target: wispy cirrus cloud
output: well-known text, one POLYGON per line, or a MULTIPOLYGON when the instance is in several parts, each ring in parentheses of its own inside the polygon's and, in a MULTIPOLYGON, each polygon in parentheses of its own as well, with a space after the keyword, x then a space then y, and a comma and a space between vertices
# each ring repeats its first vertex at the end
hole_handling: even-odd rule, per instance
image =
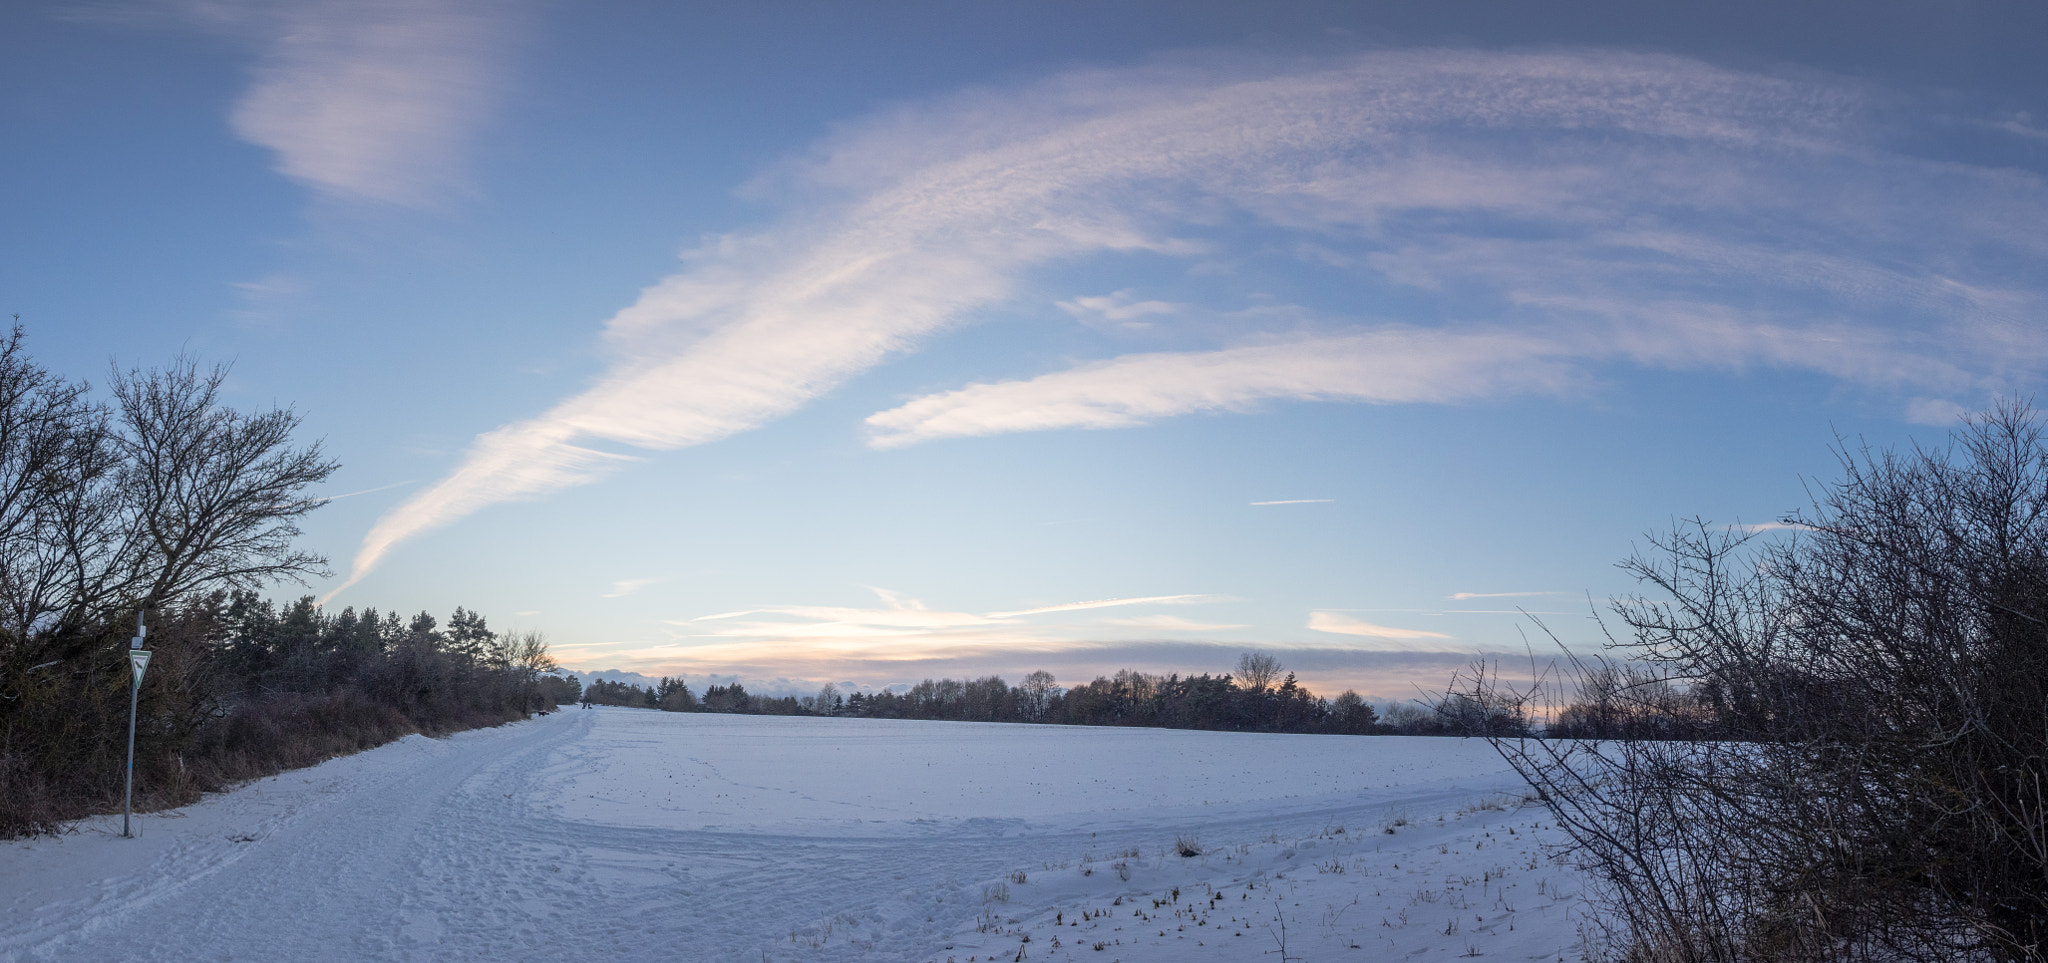
MULTIPOLYGON (((1098 599, 987 613, 935 609, 897 592, 874 588, 882 607, 779 605, 668 622, 685 636, 697 640, 737 639, 737 644, 845 658, 900 660, 930 658, 937 654, 998 650, 1021 653, 1058 651, 1106 644, 1099 634, 1089 637, 1093 624, 1035 620, 1031 617, 1116 608, 1193 604, 1217 600, 1214 596, 1196 594, 1098 599)), ((1164 615, 1134 620, 1108 620, 1105 624, 1202 631, 1199 624, 1164 615)), ((722 643, 693 643, 691 655, 701 660, 733 654, 717 647, 722 643)))
POLYGON ((1544 596, 1568 594, 1554 591, 1520 591, 1516 592, 1496 592, 1492 593, 1460 592, 1447 596, 1451 600, 1466 600, 1488 598, 1503 598, 1544 596))
POLYGON ((309 0, 290 4, 213 3, 184 5, 193 17, 232 28, 261 48, 249 87, 234 106, 229 119, 237 136, 275 152, 277 171, 326 195, 407 205, 431 205, 462 189, 461 166, 469 138, 489 115, 501 90, 507 54, 520 29, 527 3, 487 3, 480 0, 309 0))
POLYGON ((1217 596, 1198 594, 1183 594, 1179 595, 1117 598, 1057 604, 1008 612, 994 613, 992 617, 1007 618, 1021 616, 1146 604, 1186 604, 1216 601, 1217 596))
POLYGON ((1199 622, 1171 615, 1153 615, 1124 618, 1113 618, 1105 620, 1108 624, 1125 627, 1176 632, 1215 632, 1246 628, 1245 624, 1199 622))
POLYGON ((146 28, 197 28, 255 51, 249 84, 227 117, 237 137, 275 152, 277 171, 328 197, 430 207, 463 188, 462 163, 470 138, 491 113, 502 93, 509 57, 539 0, 295 0, 286 4, 259 0, 82 0, 59 14, 85 23, 146 28))
POLYGON ((641 589, 668 581, 667 577, 642 577, 614 581, 610 590, 601 594, 602 599, 621 598, 636 593, 641 589))
MULTIPOLYGON (((1366 257, 1367 263, 1394 282, 1430 289, 1479 283, 1496 289, 1521 326, 1451 330, 1389 326, 1365 333, 1311 338, 1283 344, 1123 356, 1029 379, 984 383, 917 398, 867 418, 871 445, 888 449, 943 438, 1069 428, 1122 428, 1193 413, 1243 410, 1272 401, 1344 401, 1379 404, 1458 403, 1518 394, 1558 395, 1589 382, 1599 366, 1620 362, 1669 369, 1806 369, 1869 388, 1976 396, 1994 388, 2037 380, 2048 364, 2048 338, 2023 320, 2048 305, 2044 289, 1965 285, 1943 275, 1877 267, 1848 258, 1660 235, 1604 235, 1575 245, 1465 237, 1432 237, 1426 244, 1366 257), (1711 288, 1735 279, 1775 286, 1787 300, 1831 299, 1826 310, 1727 302, 1752 300, 1753 292, 1715 291, 1723 300, 1672 297, 1672 287, 1711 288), (1852 311, 1896 315, 1902 307, 1932 323, 1903 325, 1844 320, 1852 311)), ((1966 408, 1944 397, 1914 396, 1905 402, 1906 418, 1917 423, 1949 424, 1966 408)))
POLYGON ((1143 329, 1151 326, 1152 322, 1140 320, 1150 315, 1170 315, 1179 310, 1180 305, 1158 300, 1136 300, 1133 289, 1123 289, 1106 296, 1083 296, 1057 302, 1057 306, 1085 323, 1124 328, 1143 329))
POLYGON ((1391 328, 1371 332, 1210 351, 1131 355, 1027 380, 977 385, 922 398, 867 418, 874 446, 888 449, 940 438, 1054 429, 1130 427, 1186 413, 1241 410, 1274 399, 1398 403, 1441 403, 1524 392, 1557 393, 1574 380, 1569 369, 1556 361, 1565 350, 1550 340, 1506 332, 1455 333, 1416 328, 1391 328))
POLYGON ((1247 504, 1254 507, 1267 506, 1334 503, 1336 499, 1322 498, 1313 499, 1291 499, 1260 501, 1255 501, 1247 504))
POLYGON ((1385 641, 1378 644, 1381 648, 1406 651, 1475 651, 1472 646, 1458 643, 1453 636, 1442 633, 1377 625, 1335 611, 1319 610, 1312 613, 1307 624, 1308 629, 1321 632, 1354 636, 1385 641))
MULTIPOLYGON (((1034 270, 1093 257, 1134 254, 1219 265, 1272 248, 1276 232, 1317 248, 1315 264, 1348 265, 1360 304, 1399 296, 1424 306, 1396 317, 1300 312, 1284 323, 1252 311, 1157 350, 1081 362, 1068 370, 935 391, 867 419, 877 448, 1004 432, 1135 426, 1188 413, 1238 411, 1283 401, 1407 404, 1475 403, 1513 394, 1568 394, 1617 366, 1716 370, 1791 369, 1926 398, 1962 397, 2037 378, 2048 365, 2048 337, 2036 323, 2048 291, 2048 190, 2027 175, 1917 159, 1889 149, 1877 119, 1891 94, 1847 82, 1783 79, 1666 57, 1593 51, 1533 54, 1433 50, 1384 52, 1312 63, 1188 62, 1121 71, 1084 71, 901 109, 848 128, 756 185, 762 196, 801 198, 805 206, 774 226, 709 242, 605 325, 617 361, 587 390, 534 417, 482 434, 447 478, 379 519, 356 554, 351 584, 402 542, 494 504, 538 497, 604 477, 640 452, 678 449, 743 432, 799 409, 859 374, 999 305, 1033 295, 1034 270), (1219 211, 1259 227, 1257 242, 1217 230, 1219 211)), ((1136 323, 1201 295, 1130 288, 1097 303, 1067 297, 1068 310, 1136 323)))
POLYGON ((1742 532, 1746 534, 1754 534, 1779 530, 1808 531, 1813 530, 1812 526, 1796 522, 1775 521, 1762 523, 1737 523, 1727 526, 1729 530, 1742 532))
MULTIPOLYGON (((934 675, 1018 674, 1047 667, 1071 682, 1128 668, 1159 672, 1225 672, 1248 643, 1204 636, 1246 628, 1243 624, 1201 621, 1159 612, 1097 618, 1085 612, 1227 602, 1223 597, 1194 594, 1110 598, 989 612, 946 609, 888 590, 873 587, 879 606, 777 605, 666 621, 672 638, 657 642, 561 644, 554 649, 566 663, 591 668, 624 667, 652 675, 744 675, 763 678, 825 674, 836 680, 857 679, 878 684, 934 675)), ((1385 628, 1391 635, 1324 640, 1267 640, 1256 644, 1281 655, 1288 666, 1313 673, 1315 684, 1333 690, 1351 685, 1405 692, 1408 683, 1388 687, 1387 680, 1441 670, 1447 658, 1468 658, 1470 647, 1445 644, 1446 635, 1385 628)))
POLYGON ((1969 409, 1949 399, 1920 397, 1909 400, 1907 407, 1907 420, 1915 424, 1942 427, 1953 427, 1961 423, 1964 418, 1971 413, 1969 409))
POLYGON ((363 489, 332 495, 314 496, 297 500, 294 504, 324 504, 338 500, 376 493, 407 485, 414 483, 411 479, 387 484, 367 489, 363 489))

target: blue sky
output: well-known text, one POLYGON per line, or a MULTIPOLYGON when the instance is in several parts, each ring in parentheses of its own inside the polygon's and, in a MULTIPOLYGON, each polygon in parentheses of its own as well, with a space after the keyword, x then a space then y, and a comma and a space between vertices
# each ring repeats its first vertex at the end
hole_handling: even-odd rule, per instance
POLYGON ((1217 671, 1252 646, 1275 652, 1313 686, 1401 696, 1481 652, 1522 652, 1534 612, 1573 645, 1596 640, 1588 606, 1630 588, 1613 563, 1678 517, 1763 524, 1805 504, 1805 484, 1832 476, 1830 445, 1937 440, 1959 412, 2040 389, 2048 363, 2047 15, 2019 4, 1719 4, 1687 12, 1630 4, 766 4, 726 10, 651 4, 168 1, 8 5, 0 14, 1 309, 21 315, 38 358, 76 376, 188 352, 233 362, 236 404, 292 404, 343 465, 306 535, 336 571, 309 589, 335 606, 484 611, 494 627, 544 630, 568 665, 790 686, 1048 669, 1069 684, 1109 670, 1217 671))

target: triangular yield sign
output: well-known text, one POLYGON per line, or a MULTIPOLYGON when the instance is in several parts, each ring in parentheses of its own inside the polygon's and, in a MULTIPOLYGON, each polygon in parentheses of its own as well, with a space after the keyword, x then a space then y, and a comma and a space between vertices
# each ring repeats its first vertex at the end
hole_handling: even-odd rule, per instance
POLYGON ((128 652, 133 670, 133 676, 134 684, 139 686, 150 660, 152 650, 132 649, 128 652))

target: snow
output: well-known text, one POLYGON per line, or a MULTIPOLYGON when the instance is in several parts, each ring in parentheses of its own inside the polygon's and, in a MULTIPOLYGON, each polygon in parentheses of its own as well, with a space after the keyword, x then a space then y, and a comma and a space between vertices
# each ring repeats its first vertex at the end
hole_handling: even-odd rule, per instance
POLYGON ((178 811, 140 816, 138 839, 119 838, 119 815, 84 821, 69 835, 0 845, 0 960, 529 960, 592 959, 982 961, 1277 961, 1300 960, 1577 960, 1580 875, 1546 852, 1561 841, 1540 809, 1514 806, 1521 785, 1483 741, 1213 733, 1160 730, 710 715, 572 708, 547 717, 438 740, 419 737, 249 785, 178 811), (1184 838, 1203 851, 1187 858, 1174 851, 1184 838))

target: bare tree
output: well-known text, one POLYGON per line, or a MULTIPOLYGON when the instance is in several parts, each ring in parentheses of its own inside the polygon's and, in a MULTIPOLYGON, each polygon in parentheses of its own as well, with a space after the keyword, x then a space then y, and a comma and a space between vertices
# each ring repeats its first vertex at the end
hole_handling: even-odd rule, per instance
POLYGON ((1254 650, 1242 654, 1238 663, 1236 673, 1239 683, 1250 692, 1264 692, 1284 669, 1280 662, 1275 656, 1260 650, 1254 650))
POLYGON ((1624 728, 1617 742, 1499 739, 1495 744, 1537 791, 1599 877, 1617 934, 1610 956, 1630 960, 1721 961, 1781 960, 2042 961, 2048 942, 2048 655, 2048 438, 2031 407, 2008 403, 1968 422, 1944 449, 1843 453, 1841 482, 1819 489, 1813 509, 1785 520, 1794 527, 1770 542, 1695 521, 1624 564, 1648 591, 1616 605, 1615 661, 1569 659, 1567 671, 1518 690, 1493 678, 1466 681, 1461 694, 1484 703, 1556 706, 1573 683, 1624 716, 1648 704, 1691 704, 1691 738, 1650 740, 1624 728))
POLYGON ((297 449, 290 442, 300 416, 286 408, 247 414, 220 405, 218 395, 228 373, 224 365, 201 371, 194 360, 180 358, 164 369, 116 373, 112 384, 118 415, 117 443, 127 464, 121 481, 136 541, 132 554, 134 594, 143 605, 158 604, 197 590, 259 587, 280 580, 325 574, 326 558, 294 548, 298 519, 324 503, 304 496, 305 489, 327 478, 339 465, 323 456, 319 442, 297 449))
POLYGON ((94 798, 94 774, 115 771, 107 763, 126 713, 126 661, 120 651, 139 608, 169 608, 143 699, 163 737, 185 739, 219 708, 211 691, 187 673, 206 674, 204 613, 217 590, 252 589, 319 571, 325 560, 293 548, 297 518, 321 504, 303 493, 335 470, 316 445, 296 449, 289 438, 299 419, 287 410, 243 415, 218 402, 224 368, 203 372, 184 359, 163 370, 115 373, 112 406, 92 402, 86 385, 57 378, 29 361, 18 326, 0 344, 0 770, 0 833, 47 827, 59 818, 51 800, 62 795, 74 804, 94 798))
POLYGON ((1056 678, 1052 673, 1044 670, 1035 670, 1026 676, 1021 687, 1025 695, 1023 708, 1027 718, 1034 721, 1043 719, 1049 710, 1052 699, 1057 695, 1056 678))
POLYGON ((93 673, 94 659, 106 662, 105 637, 126 637, 122 624, 138 609, 188 601, 210 591, 253 588, 319 571, 325 559, 292 548, 297 518, 322 504, 302 493, 335 470, 315 445, 295 450, 289 440, 299 418, 287 410, 245 415, 220 405, 217 395, 226 370, 201 371, 182 359, 165 370, 116 374, 113 380, 114 411, 88 401, 85 385, 66 383, 28 361, 18 327, 0 346, 0 636, 0 676, 16 703, 29 686, 55 686, 66 671, 93 673))
POLYGON ((1610 739, 1643 739, 1682 738, 1694 735, 1707 720, 1701 702, 1683 685, 1661 677, 1648 667, 1628 662, 1597 658, 1583 659, 1573 664, 1576 698, 1553 715, 1545 731, 1553 738, 1610 739))
POLYGON ((104 594, 115 553, 109 543, 110 519, 119 512, 112 490, 118 461, 112 445, 106 410, 86 400, 87 385, 69 383, 34 364, 23 351, 23 332, 18 323, 0 348, 0 611, 11 654, 27 657, 30 637, 65 624, 77 624, 104 594))

